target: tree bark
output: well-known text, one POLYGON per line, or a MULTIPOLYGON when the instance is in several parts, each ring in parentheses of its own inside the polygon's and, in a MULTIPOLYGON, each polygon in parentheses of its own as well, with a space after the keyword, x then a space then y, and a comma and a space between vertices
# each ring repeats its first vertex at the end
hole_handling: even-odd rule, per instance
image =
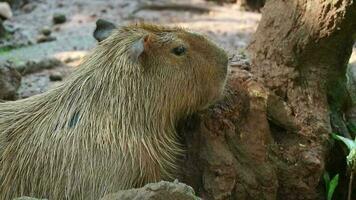
MULTIPOLYGON (((279 189, 279 195, 288 195, 291 199, 297 199, 297 196, 303 195, 303 199, 312 199, 318 196, 318 188, 319 180, 323 172, 327 156, 330 150, 328 143, 329 133, 334 131, 350 138, 350 133, 343 118, 350 105, 350 97, 346 85, 346 74, 347 64, 352 52, 353 41, 353 35, 356 31, 356 3, 351 0, 338 1, 316 0, 303 0, 285 1, 269 0, 265 6, 260 24, 253 41, 249 47, 252 61, 252 72, 259 77, 263 78, 265 85, 283 99, 293 111, 293 116, 301 129, 294 132, 286 131, 282 134, 289 135, 294 138, 284 151, 295 148, 299 149, 295 155, 296 161, 291 163, 284 162, 285 166, 278 165, 279 189), (291 172, 305 172, 305 177, 283 176, 283 174, 296 174, 291 172), (303 144, 306 148, 298 148, 300 136, 309 142, 303 144), (304 164, 305 158, 316 157, 304 164), (295 198, 290 196, 290 190, 294 190, 295 198)), ((286 143, 289 137, 280 140, 276 139, 277 143, 286 143)), ((277 155, 276 159, 283 161, 283 155, 277 155)))
POLYGON ((326 199, 322 177, 331 147, 330 134, 333 130, 345 135, 351 136, 343 116, 349 107, 350 96, 346 88, 346 69, 354 41, 352 36, 356 33, 356 3, 351 0, 293 0, 289 1, 269 0, 263 8, 261 22, 248 49, 251 60, 250 73, 235 66, 229 83, 230 91, 224 100, 207 111, 197 115, 180 129, 185 135, 188 150, 185 165, 185 182, 194 187, 197 193, 206 199, 310 199, 326 199))
POLYGON ((221 102, 215 105, 208 110, 198 114, 188 120, 189 124, 185 124, 180 130, 185 136, 188 151, 185 166, 184 182, 193 187, 197 193, 205 199, 269 199, 271 200, 276 199, 277 189, 277 180, 276 173, 272 164, 268 158, 268 146, 272 140, 267 118, 267 100, 270 93, 247 71, 233 67, 226 96, 221 102))

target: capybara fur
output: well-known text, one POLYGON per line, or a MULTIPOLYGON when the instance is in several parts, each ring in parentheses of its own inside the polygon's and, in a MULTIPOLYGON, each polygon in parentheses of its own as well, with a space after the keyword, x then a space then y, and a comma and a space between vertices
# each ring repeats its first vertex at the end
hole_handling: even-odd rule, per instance
POLYGON ((133 24, 115 29, 109 37, 99 43, 67 80, 60 86, 42 94, 18 101, 0 103, 0 200, 6 200, 21 196, 30 196, 52 200, 69 199, 97 200, 105 194, 161 180, 173 180, 179 173, 178 162, 185 151, 175 128, 179 120, 194 112, 205 108, 220 98, 224 87, 227 70, 227 56, 225 52, 203 36, 177 27, 167 27, 148 24, 133 24))

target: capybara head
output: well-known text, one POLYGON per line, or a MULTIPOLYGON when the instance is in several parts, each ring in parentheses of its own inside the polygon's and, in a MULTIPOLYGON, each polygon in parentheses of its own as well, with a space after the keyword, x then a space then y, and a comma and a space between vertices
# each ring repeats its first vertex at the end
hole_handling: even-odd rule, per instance
MULTIPOLYGON (((136 94, 142 97, 147 101, 152 101, 163 106, 170 107, 167 111, 183 113, 196 111, 206 107, 220 97, 224 86, 227 72, 227 65, 228 59, 226 53, 205 37, 195 33, 187 31, 181 28, 172 28, 147 24, 136 24, 114 30, 110 36, 99 44, 102 48, 103 56, 106 56, 108 61, 114 62, 117 68, 116 72, 124 72, 127 74, 135 74, 136 80, 130 80, 125 87, 132 87, 133 82, 139 82, 139 86, 141 94, 136 94)), ((138 89, 131 88, 131 92, 138 89)))

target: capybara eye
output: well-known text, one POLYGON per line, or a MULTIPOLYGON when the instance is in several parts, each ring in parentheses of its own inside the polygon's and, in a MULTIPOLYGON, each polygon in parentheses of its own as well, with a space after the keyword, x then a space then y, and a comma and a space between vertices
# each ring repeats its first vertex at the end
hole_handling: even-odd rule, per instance
POLYGON ((180 47, 173 48, 172 52, 176 55, 179 56, 183 55, 186 51, 186 48, 183 46, 178 46, 180 47))

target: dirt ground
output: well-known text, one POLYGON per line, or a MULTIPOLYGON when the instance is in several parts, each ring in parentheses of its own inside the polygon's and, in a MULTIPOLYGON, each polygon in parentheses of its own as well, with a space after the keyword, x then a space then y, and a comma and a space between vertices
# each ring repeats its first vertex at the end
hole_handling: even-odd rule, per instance
POLYGON ((49 78, 51 74, 58 74, 64 78, 68 75, 79 62, 76 58, 80 58, 89 50, 97 44, 92 35, 95 28, 95 23, 97 19, 102 18, 113 22, 117 24, 125 24, 139 22, 149 22, 173 26, 181 26, 200 33, 207 35, 223 47, 228 52, 230 56, 242 52, 247 45, 258 24, 260 17, 260 13, 247 12, 241 11, 237 5, 233 4, 218 5, 212 2, 208 3, 202 0, 185 1, 175 1, 111 0, 102 1, 100 0, 33 0, 14 11, 14 17, 6 22, 6 25, 14 30, 22 36, 13 42, 26 43, 22 40, 29 40, 33 45, 29 48, 20 48, 8 53, 4 58, 23 58, 24 61, 31 60, 40 60, 49 57, 56 57, 68 64, 55 68, 25 75, 22 80, 22 84, 19 90, 19 98, 23 98, 46 91, 58 82, 51 82, 49 78), (36 44, 36 39, 41 36, 41 31, 45 28, 49 28, 56 40, 42 44, 36 44), (57 13, 65 15, 67 19, 65 23, 57 25, 53 25, 52 16, 57 13), (159 10, 151 9, 138 9, 152 4, 167 7, 159 10), (181 11, 176 8, 166 9, 172 4, 189 5, 181 11), (199 7, 209 11, 204 11, 193 9, 199 7), (73 59, 73 55, 81 55, 77 56, 73 59))

